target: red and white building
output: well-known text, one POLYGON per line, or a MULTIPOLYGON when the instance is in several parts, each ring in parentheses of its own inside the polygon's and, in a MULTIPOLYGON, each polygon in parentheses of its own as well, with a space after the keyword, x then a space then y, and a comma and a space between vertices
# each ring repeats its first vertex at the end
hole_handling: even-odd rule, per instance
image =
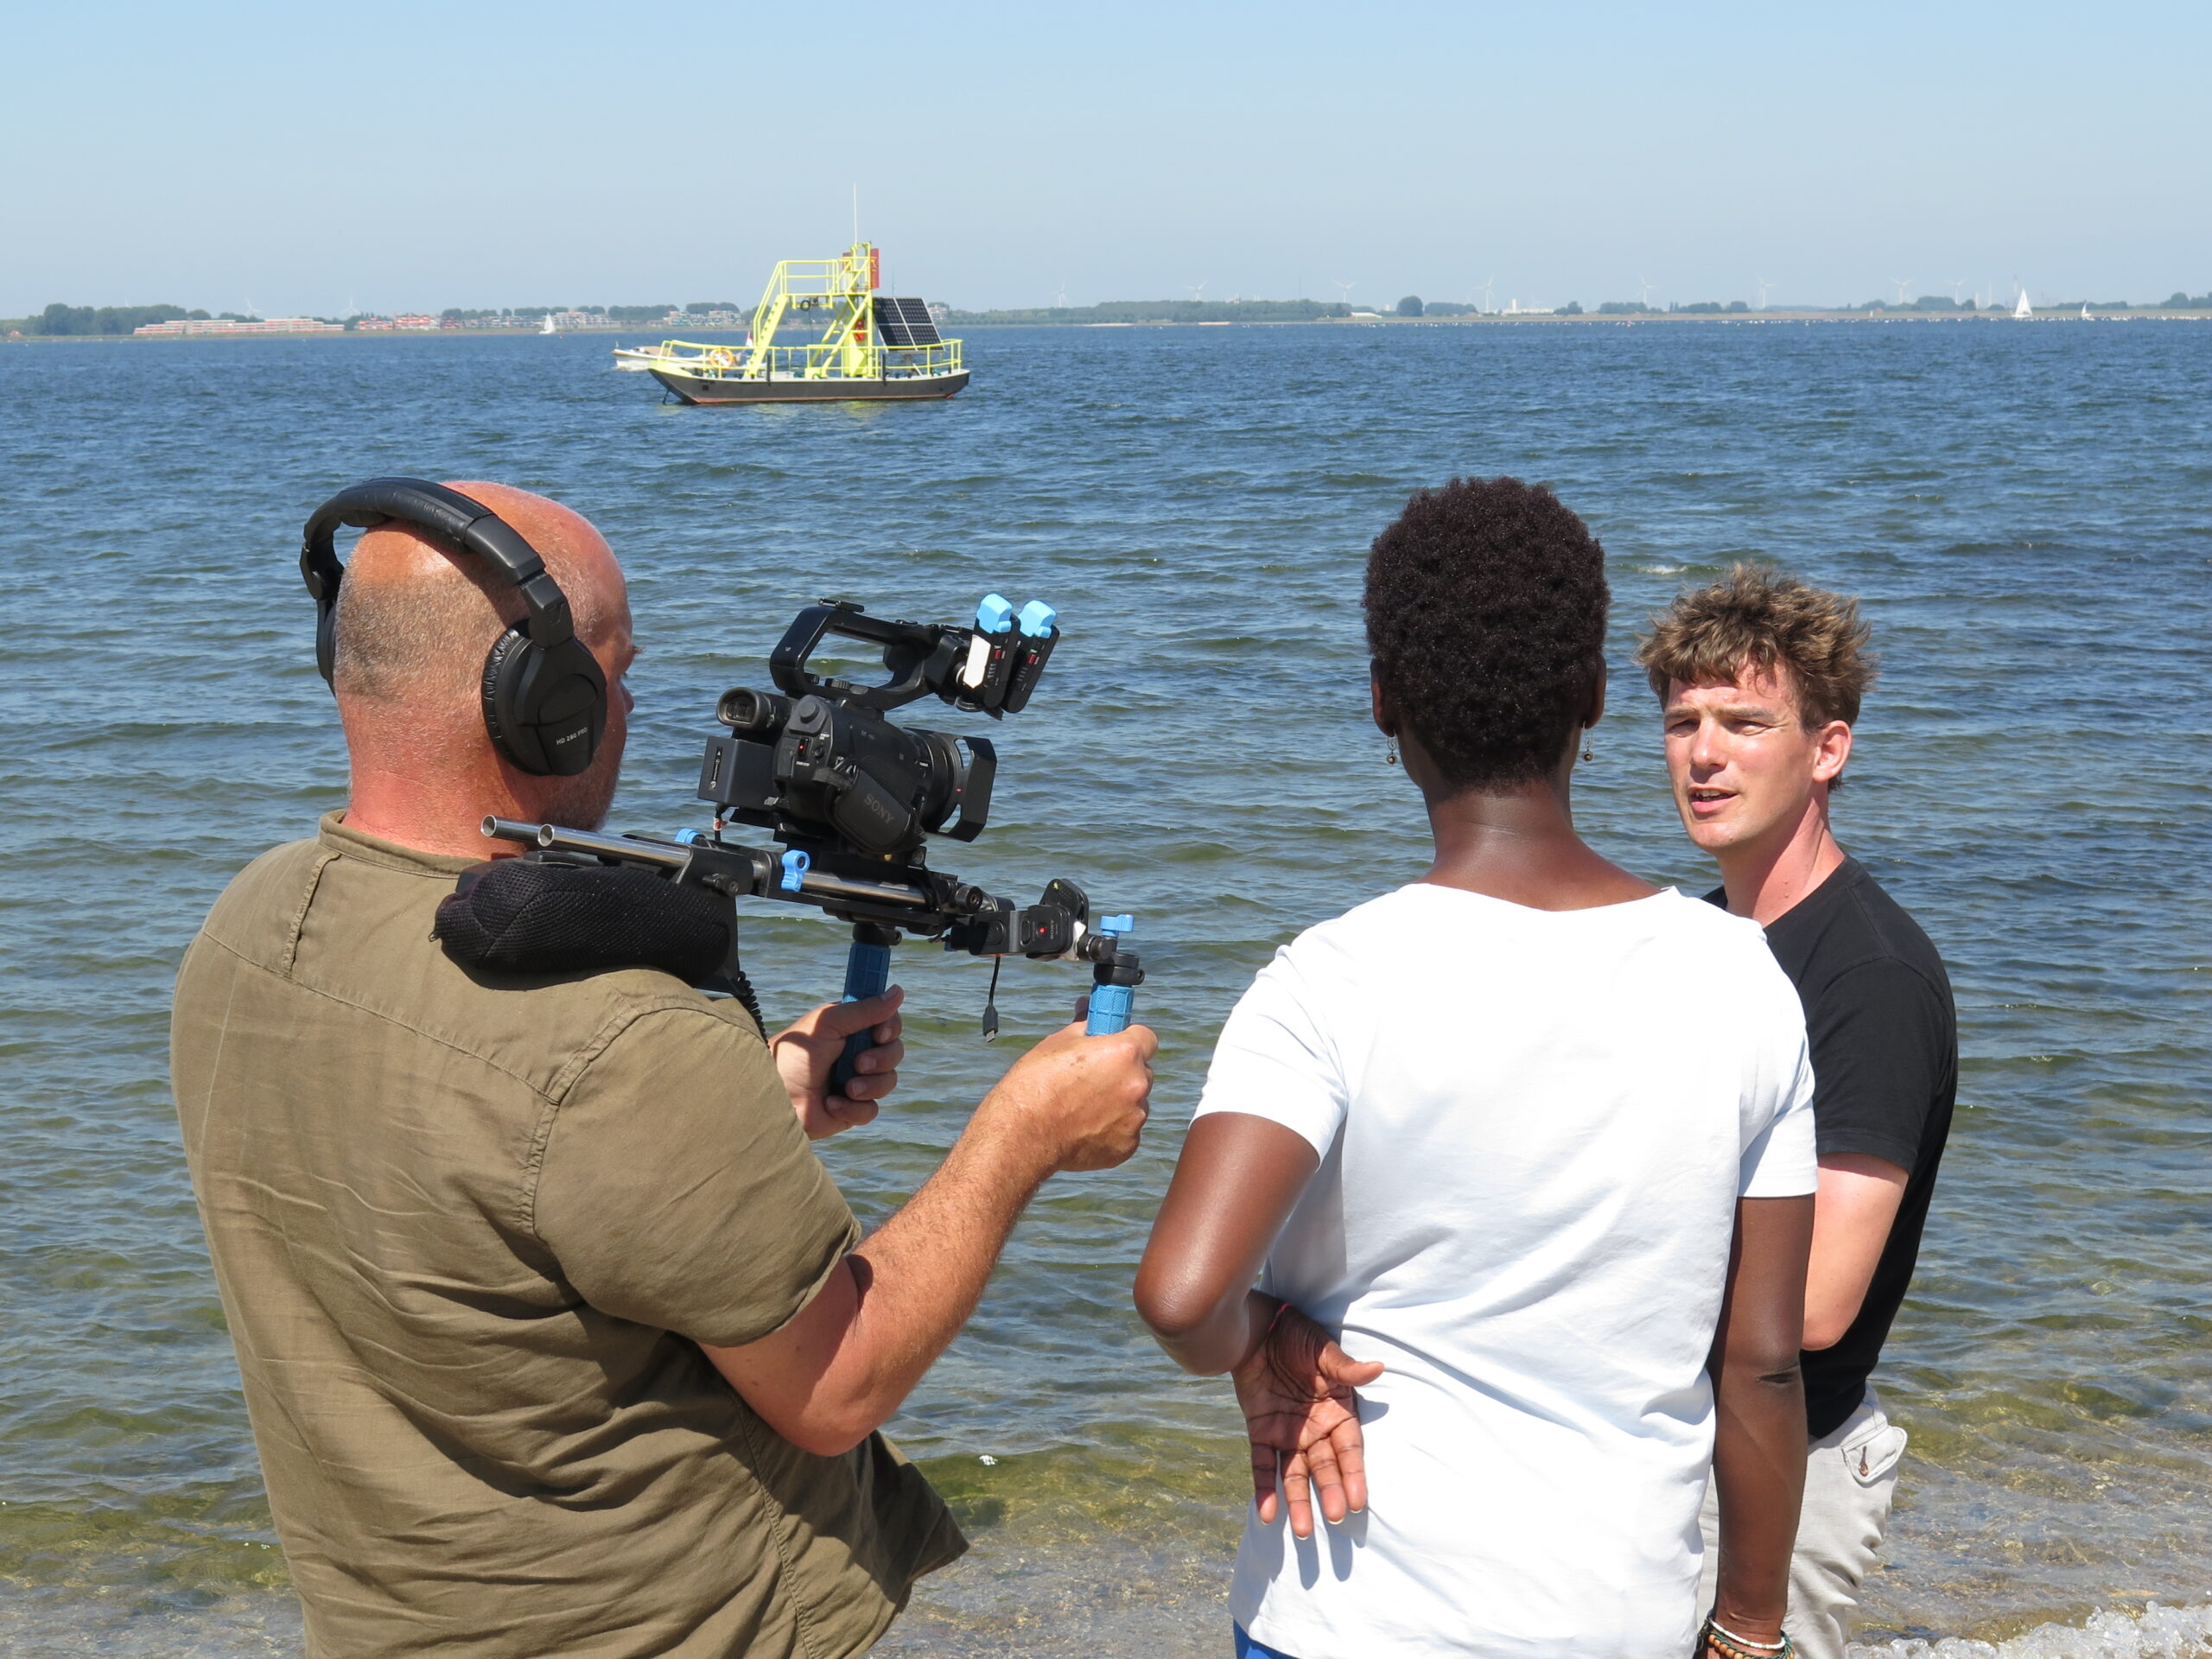
POLYGON ((305 318, 282 318, 264 320, 196 319, 179 320, 141 325, 133 331, 137 336, 157 336, 251 334, 297 334, 346 332, 343 325, 305 318))

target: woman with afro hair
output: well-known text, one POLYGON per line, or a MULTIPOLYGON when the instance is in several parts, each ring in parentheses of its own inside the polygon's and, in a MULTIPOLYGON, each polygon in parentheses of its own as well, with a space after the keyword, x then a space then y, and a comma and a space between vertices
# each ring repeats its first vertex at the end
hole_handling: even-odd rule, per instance
POLYGON ((1193 1373, 1232 1374, 1252 1443, 1255 1494, 1230 1594, 1239 1659, 1407 1659, 1443 1654, 1577 1659, 1771 1659, 1789 1650, 1781 1630, 1806 1433, 1797 1358, 1815 1167, 1801 1003, 1752 923, 1627 874, 1580 839, 1570 810, 1572 772, 1604 708, 1607 588, 1601 547, 1551 492, 1503 477, 1421 491, 1372 545, 1365 591, 1374 721, 1427 809, 1435 858, 1408 883, 1303 933, 1261 972, 1229 1020, 1136 1283, 1138 1306, 1170 1354, 1193 1373), (1717 1479, 1722 1514, 1717 1604, 1699 1607, 1700 1501, 1717 1479))

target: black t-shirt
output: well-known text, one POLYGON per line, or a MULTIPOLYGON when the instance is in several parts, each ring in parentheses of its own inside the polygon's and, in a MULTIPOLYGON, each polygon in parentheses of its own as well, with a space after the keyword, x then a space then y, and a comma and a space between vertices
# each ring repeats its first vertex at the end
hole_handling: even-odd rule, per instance
POLYGON ((1815 1077, 1814 1107, 1818 1153, 1870 1154, 1905 1169, 1910 1179, 1856 1321, 1837 1344, 1802 1355, 1809 1433, 1817 1440, 1840 1427, 1863 1402, 1866 1383, 1910 1281, 1955 1103, 1957 1071, 1956 1019, 1942 960, 1923 931, 1857 861, 1848 859, 1819 887, 1764 930, 1771 951, 1801 994, 1815 1077))

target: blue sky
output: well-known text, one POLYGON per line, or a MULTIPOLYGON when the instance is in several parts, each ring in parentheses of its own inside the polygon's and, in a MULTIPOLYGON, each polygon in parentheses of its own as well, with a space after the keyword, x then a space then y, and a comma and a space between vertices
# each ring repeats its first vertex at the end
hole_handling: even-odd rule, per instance
POLYGON ((2146 299, 2212 288, 2212 5, 847 5, 810 8, 663 3, 100 4, 13 13, 0 111, 0 315, 61 301, 289 311, 753 299, 775 257, 828 254, 849 238, 851 187, 898 288, 969 307, 1237 295, 1462 298, 1491 280, 1495 302, 1710 299, 1850 302, 1906 292, 2146 299))

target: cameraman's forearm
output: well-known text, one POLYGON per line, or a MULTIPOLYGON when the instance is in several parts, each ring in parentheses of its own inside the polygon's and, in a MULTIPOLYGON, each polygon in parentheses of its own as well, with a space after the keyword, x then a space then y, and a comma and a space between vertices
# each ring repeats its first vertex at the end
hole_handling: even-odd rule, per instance
POLYGON ((1025 1207, 1053 1170, 1035 1151, 982 1123, 980 1115, 914 1197, 856 1249, 850 1261, 861 1294, 850 1330, 850 1386, 858 1414, 868 1420, 861 1436, 887 1421, 976 1311, 998 1257, 1025 1207))
POLYGON ((818 1455, 836 1455, 858 1444, 890 1418, 976 1309, 1000 1251, 1026 1204, 1052 1170, 1044 1153, 992 1113, 986 1105, 922 1189, 847 1257, 809 1306, 778 1333, 742 1348, 705 1348, 737 1392, 785 1440, 818 1455))
POLYGON ((1757 1640, 1778 1631, 1787 1605, 1789 1572, 1805 1475, 1805 1414, 1802 1376, 1793 1360, 1784 1363, 1726 1362, 1715 1374, 1716 1436, 1713 1468, 1719 1515, 1719 1573, 1714 1611, 1722 1624, 1757 1640))

